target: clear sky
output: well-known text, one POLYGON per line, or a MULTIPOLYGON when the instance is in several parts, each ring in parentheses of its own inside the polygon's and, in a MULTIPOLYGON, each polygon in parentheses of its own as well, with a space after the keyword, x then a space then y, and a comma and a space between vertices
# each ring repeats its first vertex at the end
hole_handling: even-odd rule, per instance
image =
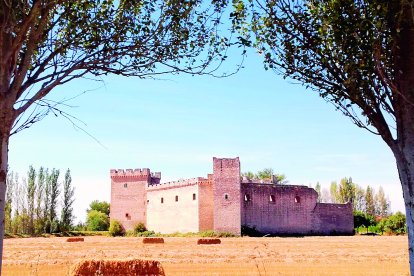
MULTIPOLYGON (((104 83, 87 80, 79 80, 56 89, 51 96, 56 99, 70 98, 87 90, 91 90, 68 102, 74 107, 64 109, 86 123, 85 130, 100 142, 100 144, 83 132, 76 129, 64 118, 51 115, 28 129, 11 137, 9 163, 12 170, 26 175, 29 165, 61 169, 62 175, 67 168, 71 169, 76 199, 74 206, 76 221, 85 220, 87 206, 93 199, 110 201, 110 186, 109 169, 114 168, 149 168, 153 171, 162 171, 162 181, 208 175, 212 170, 212 157, 240 157, 242 171, 254 171, 270 167, 278 173, 284 173, 292 184, 314 185, 319 181, 322 187, 329 188, 330 181, 338 181, 344 177, 352 177, 353 181, 363 187, 369 185, 377 189, 381 185, 390 199, 392 211, 404 210, 401 188, 393 155, 381 138, 355 126, 351 121, 315 93, 263 69, 261 56, 251 53, 245 62, 245 68, 235 75, 227 78, 214 78, 209 76, 165 75, 162 80, 146 80, 111 76, 104 79, 104 83)), ((225 70, 231 70, 231 64, 227 64, 225 70)))

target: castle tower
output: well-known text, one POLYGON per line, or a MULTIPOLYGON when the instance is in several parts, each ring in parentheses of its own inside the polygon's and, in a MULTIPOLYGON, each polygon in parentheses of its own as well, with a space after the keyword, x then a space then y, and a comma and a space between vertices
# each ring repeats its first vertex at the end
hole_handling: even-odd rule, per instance
POLYGON ((151 183, 152 177, 149 169, 129 169, 125 170, 110 170, 111 182, 111 193, 110 216, 110 220, 118 220, 123 226, 125 230, 129 230, 133 229, 134 225, 140 222, 146 223, 146 187, 151 183))
POLYGON ((214 185, 213 189, 214 201, 214 231, 219 232, 230 232, 239 235, 241 234, 241 204, 240 171, 240 162, 238 157, 233 159, 227 158, 217 158, 213 157, 213 173, 214 185))

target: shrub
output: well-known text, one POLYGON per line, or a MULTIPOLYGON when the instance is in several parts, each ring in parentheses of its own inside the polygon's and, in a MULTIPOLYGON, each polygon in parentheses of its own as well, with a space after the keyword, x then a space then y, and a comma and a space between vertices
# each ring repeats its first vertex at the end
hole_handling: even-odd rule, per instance
POLYGON ((112 236, 123 236, 125 232, 122 226, 119 221, 115 220, 111 220, 109 228, 109 235, 112 236))
POLYGON ((109 219, 107 215, 106 214, 99 211, 94 210, 90 210, 87 215, 87 230, 90 231, 107 231, 109 226, 109 219))
POLYGON ((136 234, 141 233, 147 231, 147 228, 146 228, 144 223, 140 222, 141 223, 137 223, 134 227, 134 233, 136 234))

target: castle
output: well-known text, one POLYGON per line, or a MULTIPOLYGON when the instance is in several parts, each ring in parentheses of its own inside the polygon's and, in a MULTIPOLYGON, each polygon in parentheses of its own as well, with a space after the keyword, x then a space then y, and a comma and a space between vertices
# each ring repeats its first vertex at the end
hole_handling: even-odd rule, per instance
POLYGON ((199 177, 171 182, 161 183, 161 173, 157 172, 153 173, 148 169, 111 170, 111 193, 110 216, 111 220, 118 220, 127 231, 131 229, 139 222, 144 222, 147 228, 154 231, 163 233, 184 232, 197 232, 211 230, 218 232, 229 232, 240 235, 242 226, 253 228, 262 233, 281 235, 327 235, 334 234, 351 235, 353 231, 353 217, 351 204, 333 204, 317 202, 317 192, 313 189, 306 186, 296 185, 284 185, 276 184, 272 181, 254 180, 240 177, 240 163, 239 158, 213 158, 213 174, 208 174, 207 178, 199 177))

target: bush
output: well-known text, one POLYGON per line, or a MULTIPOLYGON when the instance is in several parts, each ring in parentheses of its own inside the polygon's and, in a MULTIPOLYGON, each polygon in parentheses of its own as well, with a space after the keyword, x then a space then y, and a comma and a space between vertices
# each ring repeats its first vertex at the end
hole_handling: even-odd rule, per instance
POLYGON ((363 226, 367 227, 372 225, 376 225, 376 221, 374 217, 366 213, 359 211, 354 211, 353 215, 354 217, 354 227, 356 228, 360 228, 358 227, 363 226))
POLYGON ((405 234, 406 232, 406 220, 405 215, 400 212, 398 212, 386 218, 384 218, 379 222, 378 227, 381 232, 385 232, 389 234, 398 234, 396 235, 405 234))
POLYGON ((133 230, 135 234, 141 233, 147 231, 147 228, 146 228, 144 223, 140 222, 141 223, 137 223, 134 227, 134 230, 133 230))
POLYGON ((109 235, 114 237, 115 236, 123 236, 125 232, 122 226, 119 221, 115 220, 111 220, 109 228, 109 235))
POLYGON ((109 226, 109 219, 107 215, 106 214, 99 211, 94 210, 90 210, 87 215, 87 223, 86 221, 88 231, 107 231, 109 226))

